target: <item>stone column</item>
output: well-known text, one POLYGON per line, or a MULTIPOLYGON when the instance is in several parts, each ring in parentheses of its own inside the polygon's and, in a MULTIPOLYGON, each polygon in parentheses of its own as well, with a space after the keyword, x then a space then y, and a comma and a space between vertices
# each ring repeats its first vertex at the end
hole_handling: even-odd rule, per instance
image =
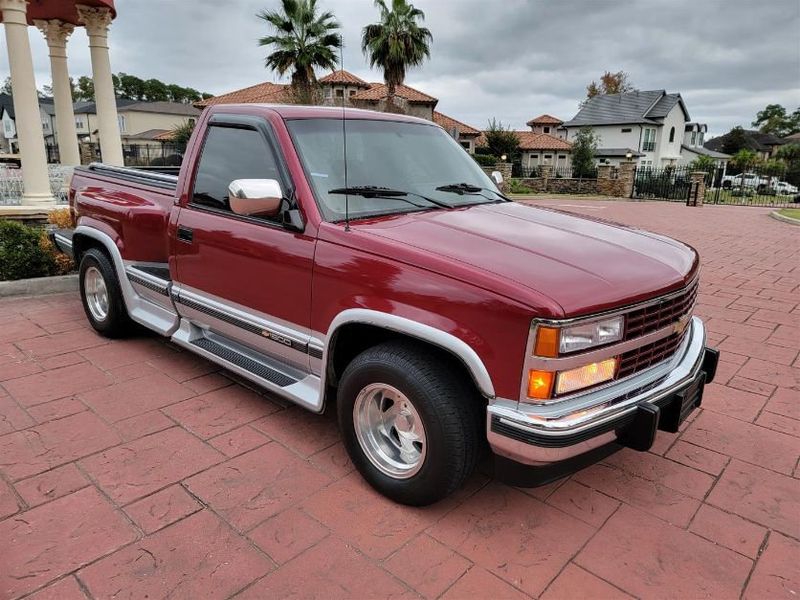
POLYGON ((22 204, 27 206, 54 204, 54 199, 50 190, 46 153, 30 46, 26 13, 27 7, 27 0, 0 0, 9 60, 17 136, 22 162, 23 193, 22 204))
POLYGON ((702 206, 704 202, 706 184, 705 183, 707 174, 703 171, 693 171, 690 173, 691 183, 691 195, 689 201, 691 205, 702 206), (694 204, 695 196, 694 192, 696 184, 697 188, 696 197, 697 199, 696 204, 694 204))
POLYGON ((61 164, 73 166, 80 164, 77 137, 67 62, 66 42, 68 38, 74 29, 73 25, 56 19, 54 20, 38 20, 34 23, 42 32, 48 44, 51 66, 59 155, 61 164))
POLYGON ((612 196, 612 192, 611 188, 612 182, 611 178, 612 166, 609 164, 599 164, 597 167, 597 188, 598 194, 612 196))
POLYGON ((501 191, 507 189, 509 185, 508 181, 509 181, 512 175, 512 164, 507 162, 496 162, 493 170, 500 172, 503 178, 503 183, 501 187, 501 191))
POLYGON ((618 178, 618 195, 623 198, 629 198, 633 195, 634 174, 636 164, 632 161, 624 161, 619 165, 618 178))
POLYGON ((112 12, 106 8, 95 8, 77 4, 78 14, 87 31, 91 57, 101 153, 103 163, 120 166, 124 165, 117 111, 108 48, 108 28, 112 19, 112 12))

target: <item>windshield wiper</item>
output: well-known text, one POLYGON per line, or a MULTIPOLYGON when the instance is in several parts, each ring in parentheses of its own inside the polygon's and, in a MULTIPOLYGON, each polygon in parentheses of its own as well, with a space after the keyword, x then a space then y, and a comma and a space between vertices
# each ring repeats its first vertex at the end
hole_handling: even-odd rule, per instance
POLYGON ((439 201, 417 193, 380 186, 353 186, 349 187, 336 188, 328 190, 328 194, 344 194, 357 195, 369 198, 379 198, 404 201, 418 207, 423 208, 426 206, 411 201, 404 196, 411 195, 422 199, 433 205, 444 208, 453 208, 452 205, 439 201))
POLYGON ((495 194, 500 197, 504 201, 512 201, 495 189, 480 187, 464 182, 438 186, 435 190, 440 191, 454 193, 461 195, 468 194, 481 196, 489 200, 494 200, 478 192, 490 192, 495 194))

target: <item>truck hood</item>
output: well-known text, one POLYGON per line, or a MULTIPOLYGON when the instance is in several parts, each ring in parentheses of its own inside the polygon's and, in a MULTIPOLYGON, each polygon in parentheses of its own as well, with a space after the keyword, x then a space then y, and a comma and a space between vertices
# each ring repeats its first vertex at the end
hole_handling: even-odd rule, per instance
POLYGON ((524 301, 527 290, 549 298, 561 307, 565 316, 577 316, 643 300, 680 287, 692 277, 698 265, 697 254, 691 247, 666 237, 584 217, 513 203, 479 205, 453 210, 410 213, 390 218, 359 222, 357 228, 359 232, 420 250, 419 260, 424 263, 424 255, 434 255, 458 262, 483 275, 493 275, 507 290, 509 282, 520 290, 519 300, 524 301))

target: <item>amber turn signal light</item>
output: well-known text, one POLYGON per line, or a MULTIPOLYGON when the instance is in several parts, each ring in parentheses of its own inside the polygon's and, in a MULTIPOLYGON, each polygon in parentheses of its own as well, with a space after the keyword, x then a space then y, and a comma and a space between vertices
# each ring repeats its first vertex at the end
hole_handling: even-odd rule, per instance
POLYGON ((551 395, 554 381, 554 373, 547 371, 530 370, 529 373, 527 394, 529 398, 543 400, 549 399, 551 395))
POLYGON ((539 326, 536 331, 536 339, 533 353, 537 356, 554 358, 558 356, 559 350, 559 335, 560 331, 558 328, 543 326, 539 326))

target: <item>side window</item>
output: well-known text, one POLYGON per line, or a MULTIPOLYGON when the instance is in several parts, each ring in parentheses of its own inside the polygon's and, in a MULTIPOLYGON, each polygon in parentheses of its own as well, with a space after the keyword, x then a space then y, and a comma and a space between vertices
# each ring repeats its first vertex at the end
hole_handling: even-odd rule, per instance
POLYGON ((273 153, 261 133, 255 130, 231 127, 211 126, 208 130, 195 178, 192 203, 217 209, 230 210, 228 199, 228 186, 234 179, 275 179, 280 181, 279 170, 273 153))
POLYGON ((675 127, 670 128, 669 141, 670 143, 674 142, 675 134, 675 127))

